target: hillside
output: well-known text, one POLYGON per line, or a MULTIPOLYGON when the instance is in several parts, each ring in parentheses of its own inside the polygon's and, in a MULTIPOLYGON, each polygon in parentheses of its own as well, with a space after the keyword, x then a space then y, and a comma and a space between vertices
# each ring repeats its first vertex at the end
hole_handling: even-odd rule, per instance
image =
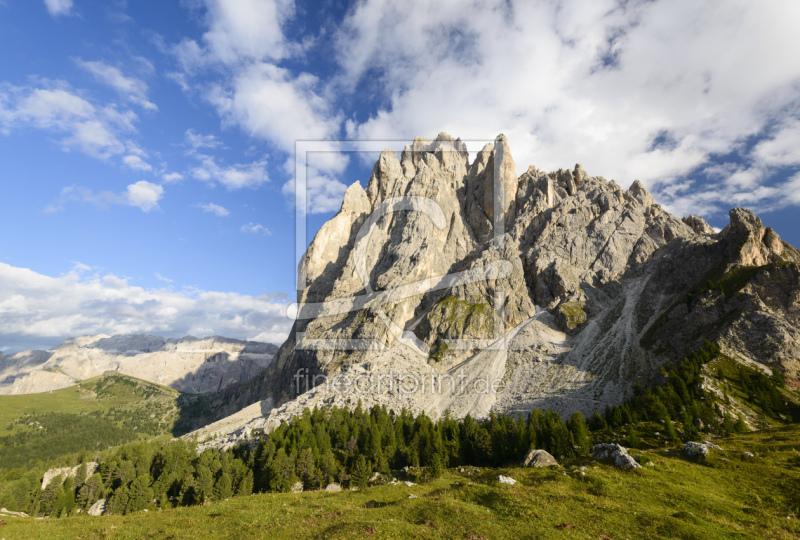
POLYGON ((83 452, 88 455, 135 440, 150 439, 166 435, 170 437, 185 433, 203 422, 202 413, 196 410, 197 404, 202 401, 202 396, 183 394, 170 388, 113 372, 108 372, 67 388, 36 394, 0 396, 0 472, 15 467, 30 467, 70 454, 83 452))
POLYGON ((338 493, 321 491, 236 497, 202 506, 134 513, 128 515, 39 520, 4 515, 3 535, 8 538, 107 538, 235 537, 240 538, 347 538, 367 536, 378 538, 607 538, 796 538, 800 533, 800 476, 798 472, 800 457, 796 448, 800 429, 795 425, 749 434, 732 436, 713 441, 721 447, 701 462, 685 457, 679 446, 669 445, 642 451, 637 459, 653 464, 630 472, 588 459, 567 460, 559 469, 502 468, 498 469, 450 468, 440 479, 412 487, 401 483, 338 493), (518 480, 514 486, 497 483, 499 473, 518 480))
POLYGON ((183 392, 196 393, 216 392, 235 383, 249 380, 269 365, 277 349, 273 344, 236 340, 217 336, 201 339, 190 336, 178 339, 169 339, 141 334, 111 336, 101 335, 72 338, 49 351, 27 351, 0 357, 0 394, 29 394, 64 388, 109 371, 115 371, 167 386, 183 392))
POLYGON ((210 396, 223 419, 197 433, 223 446, 235 443, 254 430, 270 430, 309 407, 380 405, 439 417, 448 411, 457 417, 485 418, 491 413, 518 415, 537 408, 555 410, 567 417, 577 410, 587 416, 622 403, 633 395, 635 384, 656 385, 665 363, 688 356, 707 340, 717 344, 735 364, 777 373, 792 387, 800 385, 800 253, 747 209, 731 209, 729 225, 717 233, 698 216, 677 217, 665 211, 638 180, 625 190, 614 181, 588 174, 580 165, 547 173, 532 166, 517 178, 509 143, 502 135, 471 158, 464 142, 441 133, 433 142, 417 138, 399 156, 387 149, 376 163, 365 190, 357 182, 347 189, 340 211, 319 230, 299 265, 306 286, 298 294, 297 319, 291 333, 264 374, 210 396))

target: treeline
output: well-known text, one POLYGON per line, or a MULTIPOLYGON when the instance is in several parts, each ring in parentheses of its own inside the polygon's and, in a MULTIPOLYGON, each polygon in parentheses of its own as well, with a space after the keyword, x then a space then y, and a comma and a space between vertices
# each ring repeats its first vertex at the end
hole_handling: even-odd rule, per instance
MULTIPOLYGON (((198 456, 192 444, 181 440, 168 443, 132 443, 99 457, 100 469, 92 476, 80 471, 74 479, 57 479, 44 490, 39 489, 40 476, 28 474, 5 486, 0 496, 1 505, 39 515, 68 515, 106 498, 108 512, 125 513, 156 505, 162 508, 197 504, 255 492, 286 492, 301 484, 304 489, 319 489, 334 481, 343 486, 366 486, 377 473, 388 479, 400 469, 420 481, 440 476, 446 467, 469 466, 500 466, 519 463, 531 448, 543 448, 558 458, 589 455, 591 444, 617 437, 616 432, 626 433, 629 446, 639 447, 639 431, 654 437, 656 430, 672 441, 700 439, 699 428, 721 434, 746 430, 744 419, 727 414, 725 404, 703 389, 701 373, 704 365, 719 355, 719 348, 708 342, 698 352, 662 370, 663 382, 649 389, 637 384, 634 397, 623 405, 607 408, 603 414, 596 412, 586 421, 579 411, 565 420, 553 411, 534 410, 526 417, 491 416, 486 420, 443 418, 433 420, 423 413, 416 416, 405 410, 398 413, 379 406, 365 411, 360 404, 353 410, 336 408, 305 410, 301 415, 248 443, 222 452, 210 449, 198 456)), ((780 390, 781 380, 759 375, 744 368, 734 383, 776 413, 787 408, 780 390)), ((729 383, 730 377, 717 374, 729 383)))
MULTIPOLYGON (((729 413, 731 401, 727 394, 722 398, 704 389, 702 377, 703 366, 720 356, 720 349, 716 344, 705 341, 703 347, 677 363, 669 363, 660 370, 665 381, 648 389, 638 383, 634 385, 634 397, 624 404, 607 408, 603 416, 596 412, 589 420, 591 430, 615 429, 628 425, 634 426, 644 422, 662 423, 665 436, 671 440, 698 440, 701 436, 700 431, 722 435, 745 432, 748 427, 739 413, 734 417, 729 413)), ((783 377, 776 371, 771 378, 758 370, 739 365, 735 376, 725 374, 722 368, 717 369, 716 376, 720 385, 740 392, 751 406, 759 407, 766 416, 778 420, 784 420, 791 407, 780 390, 784 385, 783 377)))

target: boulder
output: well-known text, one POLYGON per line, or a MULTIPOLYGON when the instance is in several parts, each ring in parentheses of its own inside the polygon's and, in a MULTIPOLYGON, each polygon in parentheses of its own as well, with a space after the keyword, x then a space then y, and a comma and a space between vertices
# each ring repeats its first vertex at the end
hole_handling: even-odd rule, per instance
POLYGON ((107 502, 106 499, 101 499, 92 504, 88 511, 87 510, 88 515, 93 516, 100 516, 104 514, 106 510, 106 506, 107 502))
POLYGON ((615 466, 622 468, 635 469, 641 467, 629 453, 627 449, 615 443, 596 444, 593 448, 593 454, 596 460, 613 460, 615 466))
POLYGON ((299 493, 303 492, 304 488, 303 483, 299 481, 297 481, 292 485, 291 490, 292 493, 299 493))
POLYGON ((544 450, 538 449, 530 450, 523 460, 522 465, 526 467, 540 467, 559 466, 559 464, 555 458, 551 454, 544 450))
POLYGON ((516 480, 512 478, 501 475, 499 475, 498 478, 498 482, 503 484, 512 485, 516 484, 516 480))
POLYGON ((690 441, 685 444, 684 449, 686 453, 689 457, 698 457, 702 459, 707 457, 711 449, 722 450, 719 446, 712 444, 707 441, 700 443, 690 441))
POLYGON ((335 483, 330 483, 325 487, 325 491, 328 492, 341 492, 342 490, 341 486, 339 484, 335 483))

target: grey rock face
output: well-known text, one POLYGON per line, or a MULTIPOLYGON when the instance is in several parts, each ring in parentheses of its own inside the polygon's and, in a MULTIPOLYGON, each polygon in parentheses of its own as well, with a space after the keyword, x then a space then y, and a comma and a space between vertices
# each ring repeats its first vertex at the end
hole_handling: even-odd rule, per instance
POLYGON ((647 385, 659 377, 659 367, 699 349, 705 339, 717 342, 728 355, 744 362, 779 368, 790 380, 800 375, 800 254, 746 209, 732 209, 728 227, 716 234, 700 216, 678 218, 662 210, 640 180, 624 191, 615 181, 588 174, 580 165, 548 173, 531 166, 517 179, 508 141, 502 135, 479 151, 471 163, 464 142, 442 133, 433 141, 418 138, 400 154, 383 151, 364 190, 356 183, 348 189, 340 212, 316 235, 301 266, 309 282, 298 296, 300 317, 266 374, 226 391, 222 403, 237 410, 260 400, 265 413, 242 423, 254 429, 267 429, 311 406, 381 406, 439 415, 448 410, 454 415, 484 418, 492 411, 517 415, 539 406, 568 415, 577 410, 587 415, 630 398, 635 381, 647 385), (360 394, 310 386, 307 381, 342 376, 380 377, 399 384, 403 375, 440 380, 460 376, 502 381, 503 390, 488 394, 451 390, 415 394, 386 389, 360 394))
POLYGON ((559 466, 559 464, 555 458, 545 450, 537 449, 529 451, 522 462, 522 466, 527 467, 540 467, 559 466))

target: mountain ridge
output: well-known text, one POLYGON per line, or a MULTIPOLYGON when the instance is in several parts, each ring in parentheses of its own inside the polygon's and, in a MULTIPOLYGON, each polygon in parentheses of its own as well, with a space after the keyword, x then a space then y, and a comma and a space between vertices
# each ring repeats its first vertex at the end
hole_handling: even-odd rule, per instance
POLYGON ((49 351, 26 351, 0 357, 0 394, 20 394, 41 392, 63 388, 108 371, 115 371, 172 387, 183 392, 198 393, 216 392, 234 383, 250 379, 268 366, 278 348, 272 344, 239 340, 217 336, 202 338, 187 336, 180 338, 167 338, 143 334, 119 334, 111 336, 100 334, 67 339, 49 351))

